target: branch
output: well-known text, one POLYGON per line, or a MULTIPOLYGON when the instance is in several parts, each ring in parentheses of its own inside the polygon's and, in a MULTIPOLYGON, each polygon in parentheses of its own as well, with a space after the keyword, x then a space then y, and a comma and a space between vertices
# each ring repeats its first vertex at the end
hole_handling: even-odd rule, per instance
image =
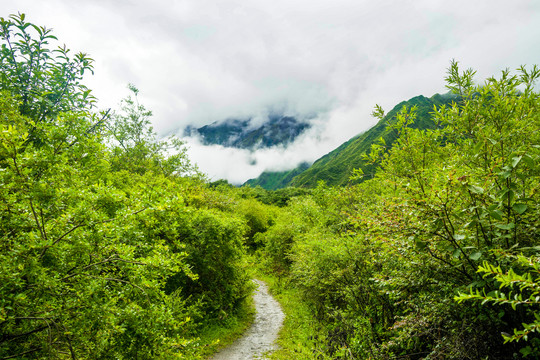
POLYGON ((32 212, 37 226, 40 231, 41 235, 44 240, 48 240, 47 237, 43 224, 41 224, 38 218, 37 214, 33 205, 33 202, 31 198, 30 197, 29 201, 32 212))
MULTIPOLYGON (((84 223, 84 220, 81 220, 78 224, 69 230, 52 242, 52 244, 48 245, 45 246, 40 255, 39 258, 40 259, 44 256, 47 250, 51 247, 55 245, 63 239, 68 235, 75 230, 79 228, 88 225, 84 223)), ((92 223, 92 225, 108 223, 116 220, 119 218, 114 218, 110 219, 99 221, 92 223)), ((130 214, 125 215, 124 217, 129 216, 135 215, 147 209, 147 207, 145 207, 141 209, 130 214)))
POLYGON ((38 351, 42 349, 39 347, 18 354, 0 358, 0 360, 4 360, 18 358, 23 355, 29 354, 38 351))
POLYGON ((56 244, 64 238, 69 234, 78 228, 84 226, 84 220, 81 221, 81 222, 66 232, 54 241, 53 242, 51 245, 46 245, 42 251, 39 257, 40 260, 45 254, 48 249, 56 244))
POLYGON ((111 109, 109 108, 105 113, 100 120, 90 127, 86 132, 86 134, 88 134, 93 131, 96 127, 100 126, 109 116, 111 109))
POLYGON ((80 275, 85 275, 92 278, 98 279, 102 279, 108 281, 114 281, 127 284, 132 286, 138 289, 147 297, 147 301, 150 301, 150 299, 148 295, 144 289, 139 286, 132 283, 132 282, 120 279, 114 278, 103 278, 98 276, 87 274, 82 274, 80 275))
MULTIPOLYGON (((87 135, 94 131, 97 127, 101 125, 109 116, 111 109, 109 108, 105 113, 100 120, 99 120, 88 129, 86 130, 85 135, 87 135)), ((74 145, 78 142, 78 139, 74 139, 72 142, 67 145, 66 149, 68 149, 74 145)), ((56 149, 54 153, 57 154, 60 152, 61 148, 60 147, 56 149)))
MULTIPOLYGON (((146 264, 141 262, 126 260, 118 258, 113 258, 113 256, 110 257, 102 261, 90 264, 80 269, 80 271, 83 271, 91 267, 111 262, 123 262, 130 263, 138 265, 148 265, 146 264)), ((86 275, 88 274, 83 274, 79 272, 80 273, 74 273, 67 276, 61 279, 60 280, 60 281, 64 281, 69 279, 70 278, 80 275, 86 275)), ((71 272, 74 268, 70 270, 71 272)))
POLYGON ((429 249, 429 245, 426 245, 426 248, 431 256, 436 259, 442 262, 451 267, 451 268, 456 270, 463 275, 464 275, 469 279, 472 281, 474 279, 468 273, 458 268, 453 264, 434 254, 430 248, 429 249))
POLYGON ((30 335, 34 333, 39 332, 48 328, 48 326, 42 326, 35 329, 24 333, 11 335, 12 334, 5 334, 1 336, 6 340, 2 340, 2 342, 4 342, 11 341, 20 337, 22 337, 30 335))

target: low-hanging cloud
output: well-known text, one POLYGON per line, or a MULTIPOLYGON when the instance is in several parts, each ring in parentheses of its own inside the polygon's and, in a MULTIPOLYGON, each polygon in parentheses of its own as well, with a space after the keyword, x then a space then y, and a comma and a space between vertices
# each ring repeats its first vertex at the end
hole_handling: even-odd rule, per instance
POLYGON ((401 101, 420 94, 428 96, 444 90, 444 73, 451 59, 457 59, 466 67, 479 69, 478 79, 497 74, 501 69, 539 62, 540 47, 535 46, 540 35, 540 5, 537 1, 519 0, 511 2, 500 0, 454 1, 451 6, 441 0, 372 1, 362 0, 274 0, 222 0, 144 1, 128 0, 115 1, 31 0, 6 0, 2 2, 3 16, 18 12, 26 12, 29 21, 54 28, 59 39, 73 49, 90 53, 95 60, 95 75, 86 82, 100 100, 100 108, 115 107, 127 94, 126 85, 133 82, 140 90, 140 101, 154 113, 153 125, 161 136, 182 132, 187 125, 201 126, 229 118, 247 118, 264 119, 265 112, 277 107, 285 113, 313 119, 314 128, 287 148, 266 149, 255 152, 203 146, 189 139, 193 159, 205 171, 238 183, 256 176, 263 170, 290 168, 303 161, 312 161, 372 125, 374 121, 369 115, 376 102, 388 109, 401 101))
POLYGON ((289 170, 304 162, 312 162, 336 146, 332 139, 323 135, 320 127, 313 127, 298 137, 294 143, 286 147, 280 146, 259 149, 255 151, 228 147, 220 145, 202 145, 198 137, 189 137, 185 138, 187 148, 190 159, 200 165, 202 171, 206 173, 211 180, 226 179, 233 184, 238 185, 243 183, 249 179, 257 177, 264 171, 282 171, 289 170))

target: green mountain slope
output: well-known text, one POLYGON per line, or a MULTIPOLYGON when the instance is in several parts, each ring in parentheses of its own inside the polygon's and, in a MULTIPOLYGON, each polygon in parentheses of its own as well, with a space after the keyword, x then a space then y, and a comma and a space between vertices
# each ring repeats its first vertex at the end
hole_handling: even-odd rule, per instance
POLYGON ((374 174, 375 166, 371 164, 366 164, 361 155, 370 151, 371 145, 382 136, 390 147, 394 140, 393 134, 387 129, 387 124, 393 122, 397 113, 405 106, 410 107, 417 106, 417 119, 412 127, 424 129, 434 127, 430 114, 435 106, 451 103, 455 96, 448 94, 442 95, 436 94, 430 98, 425 97, 421 95, 402 102, 395 106, 385 117, 369 130, 354 137, 326 155, 315 161, 312 166, 304 170, 300 167, 290 171, 277 173, 265 172, 259 178, 250 180, 246 184, 253 186, 259 185, 264 188, 271 189, 288 186, 305 187, 314 187, 321 180, 332 186, 341 186, 348 183, 353 169, 361 168, 366 175, 374 174), (296 174, 292 178, 291 174, 296 174))
POLYGON ((294 177, 301 173, 309 168, 309 163, 303 163, 297 167, 289 171, 277 172, 264 172, 257 178, 248 180, 244 185, 252 186, 253 187, 260 186, 267 190, 275 190, 287 187, 294 177))

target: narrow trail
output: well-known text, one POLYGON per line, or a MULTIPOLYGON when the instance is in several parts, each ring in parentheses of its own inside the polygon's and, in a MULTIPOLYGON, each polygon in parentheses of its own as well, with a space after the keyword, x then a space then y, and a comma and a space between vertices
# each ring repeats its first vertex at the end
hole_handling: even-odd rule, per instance
POLYGON ((275 342, 284 319, 284 315, 278 302, 269 294, 267 285, 263 282, 259 280, 253 280, 258 286, 253 295, 256 311, 255 321, 242 338, 239 339, 228 347, 217 353, 211 360, 244 360, 261 359, 264 354, 277 348, 275 342))

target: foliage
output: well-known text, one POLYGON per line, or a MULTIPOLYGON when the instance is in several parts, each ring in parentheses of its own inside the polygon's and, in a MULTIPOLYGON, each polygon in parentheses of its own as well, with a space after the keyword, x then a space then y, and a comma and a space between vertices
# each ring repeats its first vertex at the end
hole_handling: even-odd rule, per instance
POLYGON ((258 186, 254 187, 248 186, 243 186, 240 190, 243 197, 249 198, 253 198, 267 205, 274 205, 280 207, 285 207, 291 199, 308 194, 312 191, 311 190, 302 188, 288 187, 275 190, 267 190, 262 187, 258 186))
MULTIPOLYGON (((2 125, 2 190, 1 225, 4 236, 2 244, 2 341, 0 353, 7 355, 26 355, 33 358, 46 357, 60 357, 63 352, 75 357, 85 353, 100 358, 104 356, 149 356, 161 345, 182 340, 175 328, 183 327, 190 320, 187 308, 171 305, 179 299, 165 298, 161 288, 164 278, 179 270, 192 274, 183 260, 184 254, 169 254, 166 246, 158 243, 151 247, 144 239, 133 237, 126 242, 122 235, 130 225, 134 214, 143 212, 146 206, 128 200, 122 192, 111 187, 107 180, 108 166, 101 159, 104 149, 95 138, 86 137, 74 146, 60 151, 67 128, 41 123, 35 125, 50 139, 46 147, 26 144, 29 130, 24 124, 30 120, 16 115, 8 118, 13 124, 2 125), (161 327, 171 332, 156 337, 161 327), (144 338, 145 342, 133 343, 136 337, 144 338), (87 157, 89 151, 95 156, 87 157)), ((17 111, 13 107, 5 109, 6 104, 17 104, 12 98, 4 96, 2 113, 17 111)), ((66 114, 61 119, 68 123, 72 115, 66 114)))
POLYGON ((0 279, 0 358, 40 359, 73 358, 111 359, 198 358, 202 350, 196 337, 208 323, 219 324, 232 321, 243 306, 250 288, 245 269, 244 235, 248 228, 246 219, 233 213, 234 194, 219 194, 208 189, 199 176, 187 177, 194 172, 183 152, 170 156, 163 142, 156 140, 148 122, 149 112, 129 97, 120 113, 114 113, 110 125, 112 140, 101 125, 110 118, 90 114, 90 99, 82 100, 80 80, 90 64, 81 57, 74 63, 66 57, 52 58, 47 42, 52 36, 48 30, 26 23, 23 14, 2 21, 4 45, 2 51, 3 75, 0 103, 0 279), (32 28, 37 32, 37 40, 28 32, 32 28), (15 46, 10 36, 19 39, 15 46))
POLYGON ((151 125, 150 119, 152 112, 146 109, 138 100, 139 90, 131 83, 128 87, 132 94, 121 101, 121 110, 113 113, 107 124, 111 137, 112 156, 111 163, 113 170, 127 170, 141 174, 151 170, 168 175, 181 175, 202 176, 194 165, 192 165, 187 157, 186 150, 182 141, 174 136, 166 140, 157 140, 156 135, 151 125))
MULTIPOLYGON (((484 278, 491 277, 499 284, 499 289, 488 293, 484 290, 472 289, 469 294, 462 293, 455 297, 458 302, 462 302, 466 300, 474 300, 481 301, 482 304, 491 303, 502 306, 509 305, 515 312, 518 307, 526 307, 527 316, 532 322, 522 324, 522 329, 515 328, 512 335, 506 332, 501 333, 506 343, 510 342, 523 340, 527 341, 532 333, 539 333, 540 323, 540 315, 537 310, 540 303, 540 265, 537 256, 529 257, 520 254, 516 256, 504 255, 512 266, 523 268, 523 273, 518 273, 512 267, 505 271, 499 266, 491 265, 486 261, 478 268, 478 272, 484 274, 484 278), (507 293, 503 289, 508 289, 507 293)), ((539 350, 538 338, 534 337, 531 345, 521 349, 521 354, 539 356, 539 350)))
MULTIPOLYGON (((419 106, 401 106, 386 127, 387 135, 373 145, 362 161, 376 169, 374 178, 348 188, 330 188, 320 185, 310 195, 290 201, 283 215, 276 218, 275 225, 260 236, 264 247, 261 251, 275 268, 302 290, 315 318, 323 329, 327 354, 337 358, 349 358, 474 359, 481 358, 506 359, 518 354, 519 346, 514 342, 505 342, 500 333, 528 331, 529 345, 521 351, 522 356, 537 354, 536 303, 519 305, 514 312, 508 303, 504 310, 489 303, 503 303, 502 292, 494 293, 501 284, 500 275, 482 277, 476 269, 503 269, 517 281, 522 276, 536 286, 535 272, 519 261, 500 254, 522 251, 534 256, 539 237, 539 188, 540 100, 533 87, 539 73, 536 67, 519 69, 516 76, 505 70, 499 79, 489 78, 484 85, 474 85, 472 69, 461 74, 456 62, 449 67, 448 86, 459 93, 446 99, 458 101, 442 103, 432 108, 433 125, 416 127, 419 117, 419 106), (490 300, 481 305, 465 306, 453 300, 459 293, 490 300)), ((532 288, 522 288, 521 300, 536 296, 532 288)), ((379 108, 375 112, 384 120, 384 112, 379 108)))
POLYGON ((71 57, 65 45, 51 50, 49 46, 49 42, 57 39, 48 28, 42 27, 26 22, 24 14, 12 15, 7 19, 0 18, 0 35, 3 42, 0 54, 0 90, 7 90, 19 98, 21 114, 28 116, 36 121, 50 121, 61 112, 72 111, 81 111, 91 106, 95 100, 88 88, 81 83, 85 73, 93 71, 93 60, 84 53, 78 53, 71 57))
POLYGON ((246 222, 248 227, 245 237, 245 241, 248 246, 255 250, 258 246, 255 239, 257 235, 266 232, 269 227, 273 224, 276 210, 274 208, 261 203, 254 199, 239 199, 234 206, 235 213, 242 215, 246 222))
MULTIPOLYGON (((449 87, 460 89, 461 102, 435 109, 434 120, 439 126, 434 130, 422 131, 408 128, 406 124, 414 114, 405 109, 401 114, 400 135, 392 150, 384 155, 381 175, 389 179, 400 192, 405 201, 400 206, 402 215, 397 223, 404 235, 415 244, 415 251, 434 260, 437 272, 446 278, 436 280, 449 288, 439 295, 450 298, 457 289, 481 287, 492 288, 494 283, 478 277, 476 270, 483 260, 498 261, 496 249, 509 249, 514 246, 534 246, 538 238, 537 194, 538 182, 538 105, 538 97, 532 90, 534 77, 522 67, 518 76, 504 70, 500 79, 491 78, 482 86, 471 85, 472 70, 460 75, 455 61, 449 69, 449 87), (525 91, 517 91, 521 85, 525 91)), ((514 327, 520 323, 522 314, 503 314, 499 321, 499 314, 494 309, 485 307, 474 313, 458 315, 456 320, 475 326, 460 336, 488 327, 502 329, 504 323, 514 327), (483 317, 491 317, 490 325, 483 323, 483 317)), ((492 357, 498 348, 504 351, 498 339, 489 339, 487 330, 484 341, 492 341, 492 357)), ((442 347, 447 347, 444 338, 436 341, 442 347)), ((433 347, 432 353, 450 355, 433 347)), ((429 312, 429 306, 416 314, 429 312)))

